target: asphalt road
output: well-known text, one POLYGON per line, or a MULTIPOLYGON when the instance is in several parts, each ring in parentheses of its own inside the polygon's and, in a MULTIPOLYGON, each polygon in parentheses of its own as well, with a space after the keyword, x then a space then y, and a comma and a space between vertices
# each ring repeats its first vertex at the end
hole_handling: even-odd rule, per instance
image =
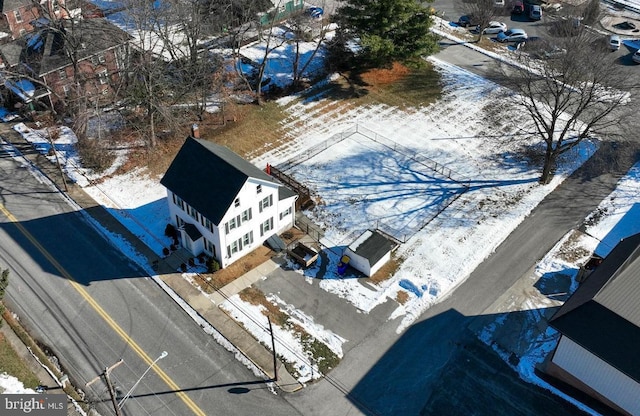
MULTIPOLYGON (((124 415, 159 415, 296 414, 295 410, 268 389, 263 380, 256 377, 201 329, 139 268, 106 240, 56 192, 36 180, 33 175, 3 152, 0 156, 0 266, 11 270, 6 299, 8 306, 19 315, 21 321, 43 345, 53 351, 77 387, 81 387, 119 360, 125 361, 110 372, 119 397, 123 397, 163 351, 169 352, 143 378, 123 407, 124 415)), ((104 380, 99 380, 86 389, 87 398, 102 415, 114 414, 104 380)))

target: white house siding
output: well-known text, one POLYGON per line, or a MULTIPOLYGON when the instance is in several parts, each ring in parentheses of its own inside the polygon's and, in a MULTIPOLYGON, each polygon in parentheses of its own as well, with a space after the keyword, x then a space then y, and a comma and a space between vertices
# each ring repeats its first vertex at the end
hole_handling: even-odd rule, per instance
POLYGON ((384 264, 390 260, 391 256, 391 252, 389 251, 374 265, 372 265, 370 269, 370 274, 367 276, 370 276, 376 273, 384 264))
POLYGON ((357 254, 348 248, 347 247, 344 254, 348 256, 350 260, 349 261, 349 265, 367 276, 371 276, 371 270, 370 265, 368 259, 365 258, 357 254))
POLYGON ((232 204, 219 225, 221 250, 220 261, 222 267, 226 267, 260 245, 269 237, 277 232, 278 210, 278 186, 273 183, 249 178, 238 195, 239 205, 232 204), (242 221, 242 214, 251 209, 251 219, 247 221, 242 221), (261 225, 270 220, 269 230, 263 230, 261 236, 261 225), (271 205, 261 208, 261 201, 267 199, 271 205), (251 240, 247 244, 245 236, 250 236, 251 240), (235 218, 235 227, 230 226, 235 218), (237 249, 234 253, 234 241, 237 249), (237 224, 239 216, 241 221, 237 224), (259 185, 261 190, 257 192, 259 185))
POLYGON ((295 197, 289 198, 282 201, 278 201, 278 185, 267 181, 261 181, 251 178, 243 186, 237 197, 238 206, 234 200, 219 224, 213 224, 213 233, 205 226, 206 220, 198 211, 195 216, 189 215, 190 209, 187 203, 183 202, 181 207, 175 203, 177 195, 167 189, 167 195, 172 224, 179 228, 180 223, 179 219, 184 222, 194 224, 204 237, 195 242, 191 243, 185 232, 181 231, 181 244, 195 255, 204 251, 216 258, 222 267, 226 267, 259 246, 270 236, 291 228, 294 223, 295 197), (213 250, 207 249, 206 240, 214 246, 213 250), (269 229, 265 231, 263 225, 269 221, 269 229), (265 206, 261 203, 266 199, 271 205, 265 206))
POLYGON ((276 229, 278 233, 285 231, 289 229, 294 226, 295 216, 295 206, 296 196, 282 200, 277 203, 278 207, 278 215, 276 218, 277 222, 276 229))
POLYGON ((562 336, 553 357, 553 363, 572 375, 624 410, 631 414, 640 416, 640 384, 633 380, 566 337, 562 336))

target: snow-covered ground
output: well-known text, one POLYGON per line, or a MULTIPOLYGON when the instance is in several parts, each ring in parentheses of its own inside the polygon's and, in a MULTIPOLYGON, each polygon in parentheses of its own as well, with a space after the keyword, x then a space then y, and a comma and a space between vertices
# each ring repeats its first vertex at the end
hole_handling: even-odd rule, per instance
MULTIPOLYGON (((402 110, 384 105, 353 107, 348 103, 337 103, 319 94, 312 100, 294 96, 281 99, 279 103, 288 116, 282 129, 292 142, 257 156, 251 161, 261 168, 267 163, 277 166, 326 139, 359 125, 369 130, 368 135, 354 135, 292 169, 291 174, 314 189, 324 203, 306 214, 325 227, 328 264, 320 284, 325 291, 336 294, 366 314, 383 302, 393 302, 399 292, 405 292, 409 299, 396 307, 389 319, 397 323, 397 332, 402 332, 430 306, 452 291, 493 251, 542 199, 596 150, 598 142, 586 141, 563 159, 553 183, 543 186, 538 184, 539 169, 516 155, 522 145, 536 146, 538 142, 528 126, 515 121, 517 115, 495 107, 494 102, 506 93, 498 85, 433 57, 429 60, 441 74, 444 87, 441 100, 427 107, 402 110), (342 279, 335 272, 340 250, 360 231, 386 222, 389 227, 410 229, 397 254, 403 263, 392 277, 378 285, 362 285, 354 279, 342 279), (407 151, 394 150, 371 140, 371 132, 435 162, 451 171, 450 179, 409 157, 407 151), (444 200, 452 203, 437 215, 432 209, 444 200), (423 229, 418 225, 434 217, 423 229), (342 193, 353 196, 347 201, 342 193)), ((96 177, 79 166, 73 147, 74 138, 70 130, 61 130, 55 145, 59 157, 68 173, 117 218, 157 252, 161 252, 164 229, 170 219, 164 190, 158 179, 141 170, 118 176, 96 177)), ((621 182, 615 193, 603 203, 586 232, 608 244, 594 245, 594 239, 584 238, 575 243, 587 250, 604 254, 623 236, 640 232, 640 224, 624 216, 640 200, 638 171, 636 167, 621 182), (615 227, 622 217, 626 227, 615 227)), ((270 300, 277 304, 309 332, 341 357, 344 340, 300 311, 272 296, 270 300)), ((521 357, 519 370, 529 381, 534 377, 532 368, 554 344, 553 334, 543 334, 549 342, 541 342, 521 357)), ((316 370, 299 358, 301 350, 295 337, 282 334, 278 338, 290 344, 287 349, 296 352, 285 358, 295 363, 303 381, 319 376, 316 370)), ((235 297, 223 306, 251 331, 251 316, 261 313, 259 309, 235 297)), ((577 265, 559 261, 558 252, 552 251, 536 268, 540 276, 558 271, 577 270, 577 265)), ((48 151, 46 131, 34 132, 21 124, 15 128, 43 152, 48 151)), ((542 296, 521 307, 532 310, 546 305, 542 296)), ((310 280, 318 275, 320 266, 301 272, 310 280)), ((491 327, 481 337, 490 343, 491 327)), ((113 235, 116 244, 123 243, 113 235)))
POLYGON ((33 389, 25 388, 22 382, 20 382, 17 378, 12 376, 5 373, 1 373, 0 376, 0 394, 32 394, 36 393, 33 389))

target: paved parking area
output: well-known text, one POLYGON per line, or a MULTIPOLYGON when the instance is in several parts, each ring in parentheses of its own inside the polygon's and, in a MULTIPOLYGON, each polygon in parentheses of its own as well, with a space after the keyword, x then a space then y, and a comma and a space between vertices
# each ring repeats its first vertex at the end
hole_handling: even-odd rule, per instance
MULTIPOLYGON (((320 286, 320 279, 305 277, 298 271, 284 267, 275 270, 268 275, 266 279, 257 282, 253 285, 266 294, 274 294, 287 304, 313 318, 315 323, 321 325, 347 340, 343 345, 344 354, 369 334, 373 333, 377 327, 385 323, 390 315, 397 306, 396 302, 391 299, 376 307, 368 314, 363 313, 346 300, 324 290, 320 286)), ((320 256, 318 261, 322 262, 327 260, 320 256)))

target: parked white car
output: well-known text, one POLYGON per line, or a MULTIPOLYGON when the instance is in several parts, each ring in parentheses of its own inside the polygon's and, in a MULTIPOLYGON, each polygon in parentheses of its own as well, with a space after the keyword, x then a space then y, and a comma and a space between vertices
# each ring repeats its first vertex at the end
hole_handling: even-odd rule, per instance
POLYGON ((497 33, 497 40, 500 42, 522 42, 527 40, 528 36, 523 29, 516 28, 512 28, 504 32, 497 33))
POLYGON ((499 34, 497 33, 503 32, 507 30, 507 26, 505 23, 497 21, 491 21, 487 27, 483 30, 483 34, 499 34))
POLYGON ((632 61, 636 63, 640 63, 640 50, 639 48, 632 56, 632 61))
POLYGON ((609 46, 612 51, 615 51, 619 49, 621 45, 621 38, 617 35, 611 35, 609 39, 609 46))

